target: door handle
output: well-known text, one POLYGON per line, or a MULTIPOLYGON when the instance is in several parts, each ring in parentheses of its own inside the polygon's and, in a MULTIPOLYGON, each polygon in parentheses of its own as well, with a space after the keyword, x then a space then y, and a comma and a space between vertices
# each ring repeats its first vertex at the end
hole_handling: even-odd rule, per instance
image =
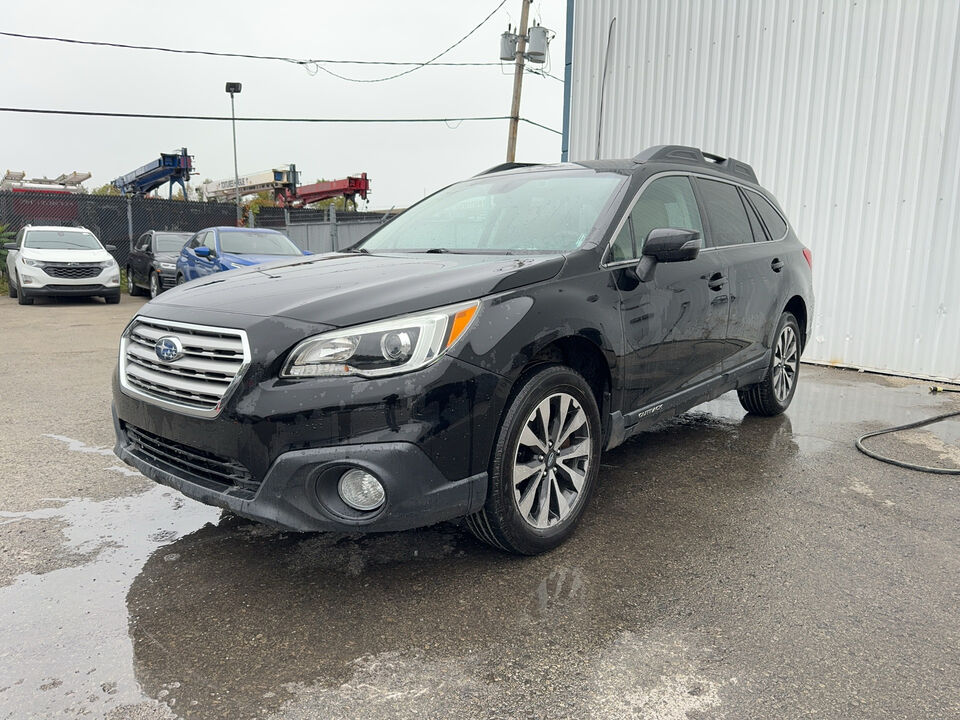
POLYGON ((784 267, 784 263, 778 258, 774 258, 771 263, 771 269, 775 272, 779 273, 784 267))
POLYGON ((726 277, 722 273, 718 272, 710 276, 708 280, 708 287, 714 291, 720 291, 725 285, 727 281, 726 277))

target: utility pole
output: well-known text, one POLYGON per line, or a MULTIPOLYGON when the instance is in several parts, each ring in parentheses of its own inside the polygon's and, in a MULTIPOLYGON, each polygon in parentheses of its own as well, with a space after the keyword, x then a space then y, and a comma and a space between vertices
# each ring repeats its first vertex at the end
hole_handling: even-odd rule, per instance
POLYGON ((522 4, 521 18, 515 60, 515 69, 513 93, 510 117, 506 158, 506 162, 514 162, 516 147, 522 84, 525 64, 526 37, 528 30, 528 20, 529 8, 533 0, 521 0, 522 4))
POLYGON ((233 82, 227 82, 225 88, 226 92, 230 94, 233 143, 233 149, 235 172, 235 192, 236 214, 236 223, 239 228, 241 223, 242 215, 240 200, 237 156, 234 97, 235 93, 240 93, 242 88, 241 83, 233 82))

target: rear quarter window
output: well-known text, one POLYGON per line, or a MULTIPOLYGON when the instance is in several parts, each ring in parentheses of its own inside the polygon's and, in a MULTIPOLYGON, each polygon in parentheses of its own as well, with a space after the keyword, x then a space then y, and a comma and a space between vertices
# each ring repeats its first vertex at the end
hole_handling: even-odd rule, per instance
POLYGON ((776 240, 782 238, 787 232, 787 224, 779 213, 768 200, 758 193, 748 190, 750 199, 757 210, 772 239, 776 240))

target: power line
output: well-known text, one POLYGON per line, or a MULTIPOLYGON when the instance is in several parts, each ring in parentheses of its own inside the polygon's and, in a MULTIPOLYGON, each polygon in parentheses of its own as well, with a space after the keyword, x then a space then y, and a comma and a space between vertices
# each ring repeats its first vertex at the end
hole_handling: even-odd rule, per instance
POLYGON ((0 31, 0 35, 17 38, 60 42, 74 44, 197 55, 278 61, 282 61, 302 66, 314 75, 321 71, 344 81, 360 83, 377 83, 392 80, 409 74, 429 65, 464 66, 499 65, 501 63, 439 63, 438 60, 461 44, 478 30, 505 5, 506 0, 502 1, 482 20, 466 34, 444 50, 426 61, 420 62, 368 61, 302 59, 281 56, 180 49, 119 43, 82 40, 49 36, 31 35, 0 31), (325 68, 324 64, 391 65, 412 65, 408 69, 383 77, 370 79, 349 77, 325 68))
MULTIPOLYGON (((510 116, 465 116, 461 117, 380 118, 343 118, 235 117, 236 122, 308 123, 343 124, 423 123, 441 123, 509 120, 510 116)), ((0 107, 0 112, 69 116, 119 118, 212 121, 231 121, 231 116, 197 115, 185 115, 68 110, 4 107, 0 107)), ((556 134, 561 132, 547 126, 525 118, 520 118, 521 121, 556 134)))
POLYGON ((422 64, 408 69, 395 74, 380 78, 370 79, 364 79, 352 78, 338 74, 319 64, 315 64, 316 68, 339 79, 359 83, 376 83, 383 82, 404 76, 433 63, 461 44, 478 30, 505 5, 506 0, 501 0, 501 2, 481 21, 465 35, 447 48, 422 64))
POLYGON ((525 68, 525 72, 530 74, 539 76, 544 77, 548 77, 557 81, 564 84, 564 79, 548 72, 544 70, 540 70, 531 68, 525 68))
MULTIPOLYGON (((411 66, 421 66, 427 64, 422 61, 395 61, 336 59, 307 59, 283 56, 265 55, 163 47, 159 46, 138 45, 101 41, 82 40, 73 38, 25 34, 0 31, 0 36, 24 39, 55 42, 80 45, 181 54, 286 62, 297 65, 307 65, 312 63, 358 65, 411 66)), ((456 62, 446 61, 428 63, 437 66, 500 66, 500 62, 456 62)))

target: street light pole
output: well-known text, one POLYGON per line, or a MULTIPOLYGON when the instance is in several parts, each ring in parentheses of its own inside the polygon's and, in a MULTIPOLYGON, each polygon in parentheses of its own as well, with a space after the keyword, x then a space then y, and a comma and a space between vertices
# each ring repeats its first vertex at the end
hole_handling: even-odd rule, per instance
POLYGON ((236 224, 240 227, 242 216, 239 189, 239 183, 236 140, 235 115, 234 95, 241 92, 242 84, 235 82, 227 82, 225 89, 230 96, 231 104, 231 115, 235 177, 236 224))

